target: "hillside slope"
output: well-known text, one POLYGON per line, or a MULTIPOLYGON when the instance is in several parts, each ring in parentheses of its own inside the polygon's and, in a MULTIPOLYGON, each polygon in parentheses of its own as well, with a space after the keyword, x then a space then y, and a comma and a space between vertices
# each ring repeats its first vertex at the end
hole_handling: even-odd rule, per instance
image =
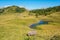
MULTIPOLYGON (((2 13, 2 14, 0 15, 0 40, 27 40, 30 39, 33 40, 33 38, 37 40, 50 40, 52 37, 56 35, 60 35, 60 12, 55 12, 45 16, 45 15, 39 15, 39 17, 36 18, 34 15, 29 15, 29 11, 25 11, 25 12, 23 12, 20 14, 20 11, 19 11, 19 13, 14 10, 12 11, 12 10, 10 10, 10 8, 8 8, 6 10, 9 10, 8 12, 7 11, 6 12, 4 11, 5 14, 2 13, 3 11, 0 10, 0 13, 2 13), (32 29, 29 27, 30 25, 39 22, 40 20, 43 20, 46 21, 46 20, 52 21, 47 24, 44 24, 44 25, 37 25, 37 27, 35 29, 32 29), (35 36, 31 36, 29 37, 26 34, 32 30, 35 30, 36 31, 36 35, 35 36), (16 12, 16 13, 15 12, 16 12), (8 13, 8 14, 7 14, 8 13)), ((16 7, 15 8, 13 7, 13 9, 15 9, 16 7)), ((12 9, 12 8, 11 8, 12 9)), ((20 10, 20 9, 19 9, 20 10)))
MULTIPOLYGON (((33 29, 29 28, 29 24, 30 25, 37 22, 41 20, 40 18, 34 18, 30 19, 32 18, 28 19, 30 18, 24 19, 26 18, 25 16, 23 20, 22 18, 21 20, 20 15, 19 17, 15 14, 10 14, 12 15, 8 14, 10 15, 0 15, 0 40, 25 40, 25 37, 27 40, 27 38, 26 34, 33 29)), ((57 25, 50 24, 46 25, 40 25, 36 27, 38 28, 35 29, 37 32, 36 40, 45 40, 50 39, 50 37, 56 34, 59 34, 60 32, 60 26, 59 28, 60 24, 59 26, 57 25), (40 36, 42 37, 39 37, 40 36), (48 36, 49 36, 49 37, 48 38, 48 36)), ((42 18, 44 18, 43 16, 42 18)))

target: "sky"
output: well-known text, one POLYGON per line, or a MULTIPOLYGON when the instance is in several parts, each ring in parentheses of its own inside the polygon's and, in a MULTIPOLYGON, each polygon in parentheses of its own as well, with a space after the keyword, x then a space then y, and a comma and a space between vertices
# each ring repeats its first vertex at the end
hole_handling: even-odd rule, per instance
POLYGON ((0 7, 5 7, 14 5, 22 7, 26 7, 25 8, 30 10, 32 9, 36 9, 45 8, 56 6, 60 6, 60 0, 0 0, 0 7))

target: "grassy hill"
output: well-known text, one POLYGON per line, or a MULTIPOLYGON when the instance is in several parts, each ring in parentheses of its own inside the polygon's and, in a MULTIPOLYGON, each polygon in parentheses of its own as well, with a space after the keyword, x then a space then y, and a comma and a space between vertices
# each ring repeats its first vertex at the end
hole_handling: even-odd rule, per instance
POLYGON ((3 14, 8 13, 21 13, 25 11, 26 11, 26 9, 22 7, 19 7, 14 5, 12 6, 11 6, 0 9, 0 13, 5 13, 3 14))
MULTIPOLYGON (((7 11, 6 12, 5 11, 3 12, 1 11, 1 15, 0 15, 0 40, 28 40, 28 38, 30 38, 30 40, 33 40, 33 38, 37 40, 50 40, 54 35, 60 35, 60 12, 54 12, 54 13, 52 13, 49 15, 44 16, 44 15, 40 15, 37 19, 34 15, 31 16, 31 15, 29 15, 29 11, 24 11, 24 12, 21 12, 19 11, 19 13, 14 10, 13 12, 10 8, 12 8, 10 7, 10 8, 8 7, 8 9, 5 10, 11 10, 7 12, 7 11), (35 29, 32 29, 29 27, 31 24, 39 22, 40 20, 51 20, 52 22, 49 22, 49 24, 39 25, 35 29), (29 37, 26 35, 29 31, 34 30, 38 33, 35 35, 35 38, 34 38, 34 36, 31 36, 29 37), (4 15, 3 13, 5 13, 4 15), (9 13, 7 14, 7 13, 9 13), (21 14, 20 14, 21 13, 21 14)), ((16 9, 14 8, 15 6, 13 8, 16 9)), ((20 9, 19 9, 20 10, 20 9)))
POLYGON ((30 10, 30 14, 35 13, 35 16, 43 15, 47 16, 45 15, 50 15, 52 13, 56 12, 60 12, 60 6, 54 6, 56 7, 51 7, 47 8, 43 9, 45 8, 41 9, 38 9, 30 10))

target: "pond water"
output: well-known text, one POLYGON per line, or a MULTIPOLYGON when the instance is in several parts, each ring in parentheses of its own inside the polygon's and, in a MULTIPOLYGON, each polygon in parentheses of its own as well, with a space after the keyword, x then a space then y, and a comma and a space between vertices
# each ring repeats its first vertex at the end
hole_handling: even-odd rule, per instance
POLYGON ((40 20, 40 21, 34 24, 32 24, 28 27, 33 28, 34 28, 38 25, 41 25, 48 24, 48 21, 46 21, 40 20))
POLYGON ((42 24, 48 24, 48 21, 44 21, 42 20, 37 23, 37 24, 41 25, 42 24))

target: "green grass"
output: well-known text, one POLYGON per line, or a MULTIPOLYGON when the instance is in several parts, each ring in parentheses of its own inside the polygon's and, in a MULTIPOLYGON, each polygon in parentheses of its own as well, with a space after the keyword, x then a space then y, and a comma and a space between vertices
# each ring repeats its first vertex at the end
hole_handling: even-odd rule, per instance
MULTIPOLYGON (((38 18, 30 18, 24 19, 26 18, 23 19, 22 20, 20 15, 17 16, 16 14, 8 14, 6 15, 0 15, 0 40, 25 40, 26 39, 27 40, 29 38, 25 35, 31 30, 33 29, 30 28, 29 27, 30 25, 37 22, 41 19, 45 17, 40 18, 42 17, 38 18), (18 16, 19 16, 19 17, 18 18, 18 16)), ((60 32, 60 26, 59 28, 60 25, 54 25, 51 23, 52 24, 44 25, 40 25, 42 26, 38 25, 36 29, 33 30, 36 30, 37 32, 35 39, 38 40, 47 40, 52 36, 55 34, 59 34, 60 32)), ((33 40, 33 36, 31 36, 30 39, 33 40)), ((48 18, 48 17, 47 16, 47 18, 48 18)), ((58 24, 59 24, 59 23, 58 22, 58 24)))

